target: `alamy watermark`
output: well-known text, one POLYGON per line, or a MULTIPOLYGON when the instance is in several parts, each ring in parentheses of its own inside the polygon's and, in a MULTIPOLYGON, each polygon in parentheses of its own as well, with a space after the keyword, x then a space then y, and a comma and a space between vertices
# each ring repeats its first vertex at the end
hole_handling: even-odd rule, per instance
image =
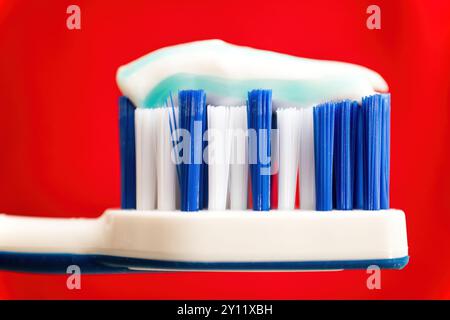
POLYGON ((66 25, 67 29, 72 30, 80 30, 81 28, 81 10, 79 6, 77 5, 69 5, 66 10, 66 12, 68 15, 66 19, 66 25))
POLYGON ((193 130, 189 131, 185 129, 177 129, 172 132, 172 140, 173 144, 171 155, 172 162, 176 164, 200 164, 204 163, 209 164, 261 164, 261 175, 267 175, 276 174, 277 166, 270 166, 273 160, 270 152, 272 147, 278 145, 279 134, 277 129, 228 129, 224 130, 210 129, 202 133, 202 121, 194 121, 193 130), (216 152, 218 148, 227 148, 226 159, 222 156, 216 156, 221 152, 216 152), (206 147, 202 148, 205 142, 207 142, 206 147))
POLYGON ((69 290, 80 290, 81 288, 81 268, 77 265, 71 265, 67 267, 66 273, 69 274, 69 275, 66 281, 66 285, 69 290))
POLYGON ((381 29, 381 10, 379 6, 377 5, 371 5, 367 7, 366 12, 369 15, 366 21, 366 26, 369 30, 373 30, 377 29, 377 30, 381 29))
POLYGON ((369 276, 366 281, 366 285, 369 290, 380 290, 381 288, 381 270, 379 266, 375 265, 370 265, 367 269, 366 271, 369 276))

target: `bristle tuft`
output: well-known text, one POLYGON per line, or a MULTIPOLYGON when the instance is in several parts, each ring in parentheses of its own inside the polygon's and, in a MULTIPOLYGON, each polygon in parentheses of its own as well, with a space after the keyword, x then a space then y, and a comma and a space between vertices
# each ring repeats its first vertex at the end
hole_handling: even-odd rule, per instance
POLYGON ((299 174, 300 208, 304 210, 315 210, 316 206, 316 193, 315 170, 314 143, 314 128, 313 107, 310 107, 301 109, 300 126, 300 157, 299 174))
POLYGON ((207 177, 203 160, 203 150, 205 146, 203 139, 203 134, 206 129, 206 96, 204 90, 184 90, 179 92, 179 122, 179 129, 184 130, 190 135, 189 143, 185 142, 186 135, 183 139, 184 148, 181 149, 183 161, 180 165, 180 173, 181 211, 197 211, 204 208, 204 195, 207 189, 207 180, 203 177, 207 177))
POLYGON ((121 205, 122 209, 136 209, 136 172, 135 149, 135 107, 129 99, 125 97, 120 97, 119 102, 119 121, 120 143, 121 171, 121 205))
POLYGON ((378 94, 362 98, 362 108, 364 127, 364 143, 365 147, 364 154, 365 165, 364 176, 364 209, 369 210, 378 210, 389 207, 389 169, 390 111, 390 95, 385 95, 378 94))
POLYGON ((321 105, 314 107, 314 142, 316 195, 316 210, 321 211, 328 211, 333 209, 333 157, 334 135, 335 113, 336 107, 335 103, 326 103, 321 105))
POLYGON ((295 199, 297 184, 297 173, 299 165, 300 139, 300 109, 294 108, 279 108, 276 113, 277 113, 278 143, 279 166, 278 173, 278 209, 287 210, 293 210, 295 207, 295 199))
POLYGON ((355 141, 354 137, 355 133, 355 122, 353 121, 358 110, 358 106, 356 102, 346 100, 336 104, 335 123, 334 162, 334 180, 335 208, 339 210, 349 210, 353 209, 354 168, 355 145, 355 141))
POLYGON ((270 210, 270 195, 271 145, 272 99, 272 90, 253 90, 248 93, 247 109, 248 115, 249 141, 250 169, 251 178, 252 198, 253 210, 258 211, 266 211, 270 210))

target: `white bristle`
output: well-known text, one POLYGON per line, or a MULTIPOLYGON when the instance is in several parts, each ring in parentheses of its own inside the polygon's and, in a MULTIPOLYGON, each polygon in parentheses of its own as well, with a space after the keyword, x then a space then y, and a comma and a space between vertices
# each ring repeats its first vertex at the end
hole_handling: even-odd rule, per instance
POLYGON ((230 162, 231 143, 230 134, 230 107, 218 106, 208 106, 207 117, 208 115, 208 145, 207 149, 208 169, 208 180, 209 184, 208 195, 208 206, 209 210, 222 210, 226 209, 230 162))
POLYGON ((230 179, 229 206, 231 210, 242 210, 247 209, 248 176, 248 152, 247 129, 247 111, 246 106, 240 106, 230 108, 230 127, 232 130, 231 154, 230 159, 231 164, 230 167, 230 179))
POLYGON ((155 110, 158 122, 157 126, 157 150, 156 154, 157 160, 157 208, 160 210, 175 210, 176 208, 178 190, 178 185, 176 171, 176 165, 171 156, 172 148, 171 131, 169 121, 169 113, 171 110, 167 108, 160 108, 155 110))
POLYGON ((151 210, 156 208, 156 156, 156 130, 158 117, 156 116, 158 111, 154 109, 148 109, 138 108, 135 113, 135 128, 136 150, 136 206, 138 210, 151 210))
POLYGON ((316 208, 315 174, 314 155, 314 136, 313 113, 313 107, 309 107, 301 110, 300 125, 300 166, 299 173, 300 195, 300 208, 304 210, 315 210, 316 208))
POLYGON ((300 132, 299 128, 300 120, 300 109, 295 108, 277 109, 277 126, 279 138, 278 144, 279 154, 278 187, 279 185, 278 196, 278 209, 291 210, 295 208, 295 197, 297 185, 297 174, 299 163, 299 138, 300 132))

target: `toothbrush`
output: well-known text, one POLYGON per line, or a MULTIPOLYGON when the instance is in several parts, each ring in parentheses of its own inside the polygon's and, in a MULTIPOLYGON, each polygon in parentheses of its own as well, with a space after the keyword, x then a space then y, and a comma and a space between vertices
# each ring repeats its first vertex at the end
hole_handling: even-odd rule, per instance
MULTIPOLYGON (((347 96, 347 89, 320 89, 330 100, 307 95, 298 106, 287 91, 248 88, 239 82, 247 96, 244 102, 237 91, 206 85, 211 91, 194 87, 188 90, 192 83, 164 87, 165 100, 150 107, 144 104, 159 100, 147 92, 157 92, 147 86, 152 82, 161 89, 164 80, 143 81, 150 69, 157 70, 155 57, 151 55, 146 59, 119 70, 118 81, 123 93, 129 95, 119 99, 122 208, 108 210, 98 219, 72 219, 28 218, 0 215, 0 269, 21 271, 65 273, 68 266, 78 265, 84 273, 146 272, 159 271, 276 271, 357 269, 375 265, 381 268, 402 269, 409 261, 404 211, 389 208, 390 95, 374 93, 366 88, 385 85, 374 73, 364 79, 364 69, 356 68, 346 83, 352 83, 352 93, 347 96), (277 162, 278 189, 271 187, 271 174, 277 162), (278 209, 271 208, 271 201, 276 196, 278 209), (295 208, 296 193, 299 197, 300 209, 295 208), (178 92, 176 99, 172 99, 169 92, 178 92), (134 86, 128 77, 134 78, 134 86), (249 183, 251 192, 247 195, 249 183)), ((169 57, 158 56, 163 60, 181 52, 186 60, 190 53, 183 50, 209 54, 218 48, 232 56, 237 51, 264 61, 268 55, 278 63, 297 63, 294 58, 227 45, 222 42, 207 41, 170 49, 169 57)), ((327 85, 342 69, 333 63, 336 74, 332 75, 317 62, 316 76, 322 74, 327 85)), ((198 81, 214 80, 200 61, 190 65, 191 71, 200 74, 195 68, 204 68, 198 81)), ((319 86, 315 81, 291 79, 284 73, 283 82, 288 88, 307 83, 319 86)), ((258 82, 240 79, 246 84, 258 82)))

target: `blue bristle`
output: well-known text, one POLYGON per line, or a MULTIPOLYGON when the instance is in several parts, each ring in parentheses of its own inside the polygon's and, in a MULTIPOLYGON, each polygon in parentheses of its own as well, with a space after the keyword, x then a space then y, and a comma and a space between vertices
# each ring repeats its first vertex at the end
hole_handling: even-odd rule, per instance
MULTIPOLYGON (((187 158, 190 160, 186 163, 182 162, 180 166, 181 211, 197 211, 203 208, 204 202, 204 194, 207 187, 205 184, 205 175, 203 171, 205 166, 203 160, 203 134, 206 127, 204 123, 206 118, 206 96, 204 90, 184 90, 179 92, 178 103, 179 101, 179 129, 186 130, 190 133, 190 144, 188 150, 182 148, 181 152, 188 152, 187 158)), ((182 158, 185 155, 181 154, 182 158)))
POLYGON ((255 130, 256 135, 250 135, 249 140, 250 152, 256 152, 255 159, 257 163, 250 163, 250 168, 252 195, 253 210, 258 211, 266 211, 270 210, 270 174, 271 164, 270 160, 271 154, 271 142, 272 112, 272 90, 253 90, 248 93, 247 109, 248 123, 248 128, 255 130), (251 148, 256 146, 256 150, 251 148), (256 137, 256 141, 252 140, 256 137))
POLYGON ((358 106, 357 111, 355 115, 356 120, 355 141, 356 139, 355 154, 355 169, 354 202, 354 209, 363 209, 365 202, 364 194, 365 176, 365 148, 366 150, 365 141, 365 132, 364 117, 362 107, 358 106))
POLYGON ((333 159, 334 137, 334 133, 335 111, 336 107, 335 103, 324 103, 324 104, 314 107, 314 144, 315 166, 316 194, 316 210, 323 211, 328 211, 333 209, 333 159))
POLYGON ((121 172, 121 207, 124 209, 136 209, 136 169, 135 146, 135 118, 134 120, 135 107, 129 99, 125 97, 120 97, 119 102, 119 122, 120 144, 121 172))
POLYGON ((347 100, 336 104, 335 116, 334 161, 334 171, 333 176, 334 180, 333 184, 334 188, 334 208, 341 210, 349 210, 353 209, 354 168, 355 144, 355 115, 357 111, 357 105, 351 101, 347 100))
POLYGON ((382 141, 381 148, 381 179, 380 202, 380 209, 389 209, 389 188, 390 166, 390 94, 383 94, 380 99, 382 111, 381 128, 382 141))
POLYGON ((364 209, 369 210, 379 210, 381 207, 380 199, 381 185, 381 166, 382 124, 382 110, 381 103, 383 98, 379 95, 374 95, 372 96, 364 97, 362 100, 362 109, 364 120, 364 127, 365 131, 364 135, 365 141, 365 169, 364 176, 365 180, 364 187, 364 209))
MULTIPOLYGON (((270 180, 270 193, 271 191, 270 197, 270 203, 271 209, 277 209, 278 207, 278 196, 277 196, 279 185, 278 186, 278 181, 275 179, 278 179, 278 175, 274 174, 272 174, 270 180), (275 192, 271 192, 274 190, 276 190, 275 192)), ((276 130, 278 129, 277 112, 273 112, 272 115, 272 123, 271 128, 272 130, 276 130)), ((274 162, 279 160, 280 159, 276 159, 277 155, 275 153, 275 149, 273 154, 270 155, 274 158, 271 158, 271 171, 276 165, 278 169, 279 167, 279 163, 275 164, 274 162)))
POLYGON ((350 158, 351 164, 351 172, 352 176, 351 180, 352 184, 351 188, 352 192, 352 206, 355 210, 356 186, 357 172, 357 159, 358 125, 358 119, 360 107, 356 101, 351 102, 350 137, 350 150, 351 154, 350 158))
MULTIPOLYGON (((201 209, 207 209, 208 207, 208 165, 203 160, 201 168, 201 172, 200 197, 201 197, 200 202, 201 209)), ((207 119, 208 119, 207 112, 207 107, 205 106, 203 114, 203 115, 202 137, 206 130, 207 131, 208 126, 207 119)), ((208 141, 205 139, 203 142, 202 147, 202 151, 206 149, 208 145, 208 141)), ((206 97, 205 99, 205 104, 206 102, 206 97)))

